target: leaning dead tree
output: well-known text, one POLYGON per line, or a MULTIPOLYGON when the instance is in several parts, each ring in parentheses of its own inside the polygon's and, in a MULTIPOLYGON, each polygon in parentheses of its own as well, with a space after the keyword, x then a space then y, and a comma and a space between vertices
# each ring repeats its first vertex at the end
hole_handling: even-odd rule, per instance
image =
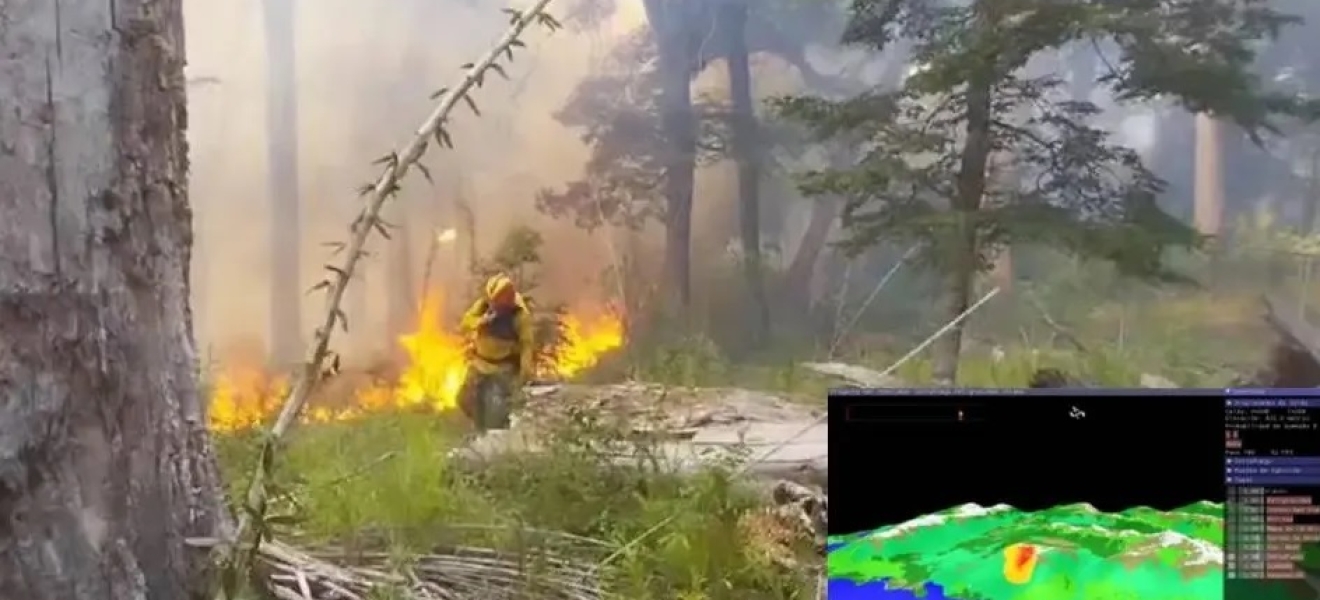
POLYGON ((215 543, 222 581, 218 597, 227 600, 238 598, 242 582, 252 574, 252 568, 260 562, 270 523, 266 520, 270 493, 268 483, 278 456, 278 443, 297 421, 311 393, 327 372, 339 362, 329 347, 336 328, 348 329, 348 319, 341 307, 345 292, 365 253, 366 244, 373 234, 390 239, 390 226, 381 219, 382 209, 397 193, 405 176, 415 167, 429 180, 431 175, 419 161, 433 143, 445 148, 453 147, 446 125, 460 102, 479 116, 480 112, 470 93, 484 84, 490 73, 505 77, 503 62, 511 61, 516 50, 525 46, 520 37, 530 25, 539 24, 552 32, 561 26, 544 11, 551 0, 539 0, 531 7, 523 11, 505 9, 510 18, 510 27, 481 60, 464 66, 465 72, 457 86, 436 91, 437 105, 405 147, 376 161, 384 168, 378 180, 362 187, 363 208, 351 225, 347 242, 333 245, 340 262, 326 266, 327 278, 313 289, 324 290, 326 301, 324 313, 307 355, 278 417, 263 443, 257 464, 253 467, 236 531, 226 539, 198 541, 206 544, 215 543))
POLYGON ((60 6, 55 2, 0 3, 0 52, 6 57, 0 75, 0 228, 0 598, 20 600, 118 600, 202 598, 199 557, 185 546, 187 537, 213 535, 224 520, 218 476, 204 424, 189 306, 189 262, 192 238, 187 173, 183 21, 180 0, 123 0, 60 6))

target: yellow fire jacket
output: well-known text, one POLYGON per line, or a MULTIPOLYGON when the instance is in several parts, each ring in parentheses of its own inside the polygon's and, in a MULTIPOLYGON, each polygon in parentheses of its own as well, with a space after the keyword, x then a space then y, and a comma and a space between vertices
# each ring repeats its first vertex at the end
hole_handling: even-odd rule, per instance
MULTIPOLYGON (((493 366, 516 366, 522 378, 531 378, 534 372, 535 357, 534 330, 531 312, 522 297, 518 296, 512 309, 501 311, 492 311, 488 301, 483 298, 476 301, 463 315, 460 326, 471 342, 471 349, 475 359, 493 366)), ((474 365, 480 370, 480 365, 474 365)))

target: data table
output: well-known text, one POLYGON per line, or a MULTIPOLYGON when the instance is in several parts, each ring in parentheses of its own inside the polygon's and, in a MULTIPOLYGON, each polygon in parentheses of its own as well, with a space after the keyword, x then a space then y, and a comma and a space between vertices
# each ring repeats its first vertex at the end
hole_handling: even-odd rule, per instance
POLYGON ((1313 582, 1317 574, 1307 567, 1320 543, 1320 458, 1320 397, 1315 391, 1246 390, 1229 392, 1224 399, 1225 538, 1225 596, 1227 600, 1258 598, 1263 582, 1313 582))

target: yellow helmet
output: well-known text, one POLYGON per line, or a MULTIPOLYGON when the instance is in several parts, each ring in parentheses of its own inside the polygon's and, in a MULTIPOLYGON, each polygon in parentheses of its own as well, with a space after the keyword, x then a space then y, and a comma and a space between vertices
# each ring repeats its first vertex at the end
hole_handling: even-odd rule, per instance
POLYGON ((496 297, 514 290, 514 283, 511 278, 501 273, 490 277, 487 281, 484 288, 485 296, 488 300, 496 298, 496 297))

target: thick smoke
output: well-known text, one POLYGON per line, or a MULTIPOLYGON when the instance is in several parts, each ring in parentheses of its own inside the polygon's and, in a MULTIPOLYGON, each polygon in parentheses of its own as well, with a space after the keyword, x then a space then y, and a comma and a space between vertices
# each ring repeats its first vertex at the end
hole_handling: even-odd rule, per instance
MULTIPOLYGON (((297 3, 296 36, 302 226, 303 290, 317 282, 329 251, 321 243, 343 239, 357 206, 357 188, 379 172, 369 163, 407 140, 429 110, 428 94, 455 81, 463 64, 477 59, 502 32, 508 21, 497 5, 461 0, 394 0, 386 3, 355 0, 288 1, 297 3)), ((195 213, 196 248, 193 275, 199 346, 212 351, 265 339, 269 303, 269 206, 265 122, 266 59, 261 0, 186 1, 190 92, 191 195, 195 213)), ((624 6, 607 22, 589 32, 529 33, 526 49, 508 71, 511 81, 491 80, 475 95, 484 115, 478 118, 463 109, 453 130, 457 151, 432 151, 426 161, 437 182, 433 187, 415 175, 401 200, 412 209, 406 218, 393 210, 392 221, 410 223, 414 269, 420 271, 433 232, 453 225, 451 198, 461 192, 476 209, 480 242, 489 247, 510 225, 525 223, 541 227, 551 242, 547 259, 554 265, 546 293, 583 291, 581 274, 599 272, 609 264, 603 239, 546 222, 532 209, 535 190, 575 178, 587 152, 575 134, 553 121, 553 113, 618 35, 643 23, 640 10, 624 6)), ((387 344, 384 313, 390 288, 384 258, 390 250, 377 240, 369 263, 367 315, 349 315, 356 333, 380 348, 387 344)), ((319 295, 304 297, 304 331, 311 331, 322 307, 319 295)), ((454 268, 458 261, 446 257, 438 262, 454 268)))

